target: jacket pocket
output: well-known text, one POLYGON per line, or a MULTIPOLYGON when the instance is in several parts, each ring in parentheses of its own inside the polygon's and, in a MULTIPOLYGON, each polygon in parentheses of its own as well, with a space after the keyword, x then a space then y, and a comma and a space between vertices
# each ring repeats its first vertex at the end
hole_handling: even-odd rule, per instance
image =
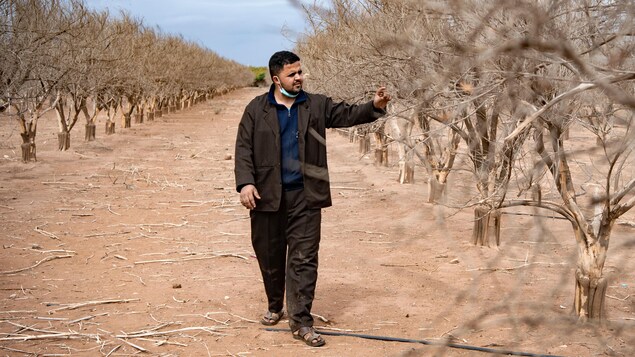
POLYGON ((305 162, 304 167, 304 173, 305 177, 308 177, 313 179, 318 180, 329 182, 329 177, 327 168, 309 164, 305 162))
POLYGON ((261 198, 256 204, 258 210, 265 211, 273 211, 278 209, 281 196, 281 177, 279 165, 272 166, 259 166, 255 168, 255 185, 261 197, 261 198))

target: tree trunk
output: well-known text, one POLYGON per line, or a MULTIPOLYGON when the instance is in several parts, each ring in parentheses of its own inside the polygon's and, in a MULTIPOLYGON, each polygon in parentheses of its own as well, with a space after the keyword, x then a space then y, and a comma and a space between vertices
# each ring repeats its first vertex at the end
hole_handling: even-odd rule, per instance
POLYGON ((149 121, 153 121, 155 116, 155 112, 153 111, 149 111, 148 114, 147 120, 149 121))
POLYGON ((22 138, 23 142, 21 145, 22 157, 23 162, 26 163, 30 161, 37 161, 36 154, 35 135, 35 131, 30 131, 20 134, 22 138))
POLYGON ((414 183, 414 172, 413 151, 407 149, 405 142, 397 142, 397 146, 399 158, 399 176, 398 180, 400 184, 409 183, 414 183))
MULTIPOLYGON (((577 268, 575 274, 575 278, 576 282, 575 287, 574 312, 582 322, 590 319, 601 320, 605 318, 605 311, 604 307, 606 294, 607 280, 603 275, 603 268, 608 248, 608 244, 602 244, 597 241, 604 241, 609 242, 607 237, 597 240, 588 238, 583 240, 577 239, 579 245, 577 268), (585 242, 593 242, 588 248, 585 242)), ((585 234, 579 229, 575 229, 575 235, 585 234)), ((603 229, 604 233, 611 229, 603 229)))
POLYGON ((59 151, 65 151, 69 149, 70 147, 70 132, 62 132, 58 133, 58 147, 59 151))
POLYGON ((582 271, 579 267, 575 273, 576 282, 575 287, 574 313, 582 320, 592 319, 601 320, 605 318, 604 306, 607 286, 607 280, 603 277, 592 277, 582 272, 582 271))
POLYGON ((157 111, 156 109, 155 118, 161 118, 163 114, 163 111, 161 109, 158 109, 157 111))
POLYGON ((362 136, 359 142, 359 153, 363 155, 369 152, 370 150, 371 143, 370 142, 370 137, 367 135, 363 135, 365 136, 362 136))
POLYGON ((127 114, 123 114, 123 127, 126 128, 130 128, 131 126, 131 115, 126 113, 127 114))
POLYGON ((94 141, 96 138, 96 125, 91 123, 92 124, 86 124, 85 127, 85 140, 88 141, 94 141))
POLYGON ((376 148, 375 151, 375 159, 374 161, 376 166, 388 166, 388 151, 386 147, 382 147, 380 148, 376 148))
POLYGON ((414 163, 410 160, 399 161, 399 183, 401 184, 410 183, 414 183, 414 163))
POLYGON ((135 122, 136 124, 140 124, 143 123, 143 114, 139 113, 136 113, 135 116, 135 122))
POLYGON ((501 214, 499 210, 493 210, 485 206, 479 206, 474 209, 475 216, 472 240, 474 245, 481 246, 490 246, 490 237, 493 236, 495 241, 496 247, 500 245, 501 214))
POLYGON ((374 135, 376 144, 375 153, 375 165, 380 166, 388 166, 388 150, 385 137, 381 132, 375 132, 374 135))
POLYGON ((111 135, 115 133, 115 122, 111 121, 106 121, 105 128, 105 134, 107 135, 111 135))
POLYGON ((442 183, 439 179, 439 175, 435 173, 429 177, 428 182, 428 203, 436 203, 441 202, 444 195, 447 184, 448 183, 444 180, 442 183))

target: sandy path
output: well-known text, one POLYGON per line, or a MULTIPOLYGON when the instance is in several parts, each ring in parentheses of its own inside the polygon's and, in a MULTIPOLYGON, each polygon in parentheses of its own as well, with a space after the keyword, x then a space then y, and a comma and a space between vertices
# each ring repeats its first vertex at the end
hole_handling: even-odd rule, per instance
MULTIPOLYGON (((247 212, 238 205, 233 179, 233 146, 237 124, 245 104, 263 89, 240 90, 184 111, 107 136, 98 131, 97 142, 80 142, 83 133, 75 131, 70 152, 56 152, 55 123, 49 119, 40 123, 37 163, 18 163, 19 138, 13 123, 1 130, 0 163, 0 213, 1 225, 0 276, 0 355, 57 354, 118 356, 136 354, 141 347, 151 355, 210 356, 365 356, 431 356, 438 349, 421 345, 328 336, 326 348, 312 350, 292 339, 288 333, 268 332, 255 322, 266 307, 257 265, 250 246, 247 212), (61 335, 27 341, 12 341, 18 336, 61 335)), ((529 217, 505 217, 504 243, 499 250, 473 247, 468 241, 471 231, 471 213, 442 210, 425 203, 426 184, 398 185, 396 167, 375 167, 369 157, 358 158, 357 147, 332 131, 328 137, 334 207, 324 210, 319 283, 313 312, 330 320, 316 324, 327 331, 358 333, 435 341, 454 335, 455 342, 484 347, 571 356, 598 355, 613 349, 621 356, 633 352, 634 325, 614 325, 609 329, 570 325, 568 312, 572 301, 574 245, 569 226, 558 220, 544 219, 550 233, 536 231, 529 217), (529 255, 536 264, 520 267, 529 255), (469 325, 479 319, 484 325, 469 325)), ((609 287, 611 319, 618 324, 634 319, 633 297, 622 299, 635 293, 634 267, 627 248, 616 246, 607 265, 616 283, 609 287)), ((473 356, 476 352, 447 348, 442 356, 473 356)), ((630 229, 618 226, 616 236, 632 236, 630 229)), ((453 184, 461 188, 462 180, 458 174, 453 184)))

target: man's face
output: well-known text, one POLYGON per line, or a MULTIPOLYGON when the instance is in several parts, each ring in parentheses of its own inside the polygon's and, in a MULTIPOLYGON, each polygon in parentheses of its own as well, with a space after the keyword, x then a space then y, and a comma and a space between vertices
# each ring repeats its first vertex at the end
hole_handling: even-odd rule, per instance
POLYGON ((298 94, 302 88, 303 80, 303 74, 300 61, 296 62, 291 64, 286 64, 278 75, 273 77, 274 83, 281 86, 288 92, 292 94, 298 94))

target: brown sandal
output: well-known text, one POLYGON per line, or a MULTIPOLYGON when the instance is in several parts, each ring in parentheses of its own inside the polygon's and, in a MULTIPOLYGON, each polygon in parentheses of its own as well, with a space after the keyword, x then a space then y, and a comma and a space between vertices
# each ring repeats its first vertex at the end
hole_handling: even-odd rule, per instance
POLYGON ((269 311, 264 315, 260 322, 264 325, 268 326, 272 326, 277 324, 282 318, 284 314, 284 310, 282 310, 278 312, 277 313, 269 311))
POLYGON ((325 345, 325 340, 321 336, 321 335, 317 333, 313 327, 309 327, 305 326, 306 327, 301 327, 297 330, 293 332, 294 339, 303 340, 308 346, 315 347, 319 347, 325 345))

